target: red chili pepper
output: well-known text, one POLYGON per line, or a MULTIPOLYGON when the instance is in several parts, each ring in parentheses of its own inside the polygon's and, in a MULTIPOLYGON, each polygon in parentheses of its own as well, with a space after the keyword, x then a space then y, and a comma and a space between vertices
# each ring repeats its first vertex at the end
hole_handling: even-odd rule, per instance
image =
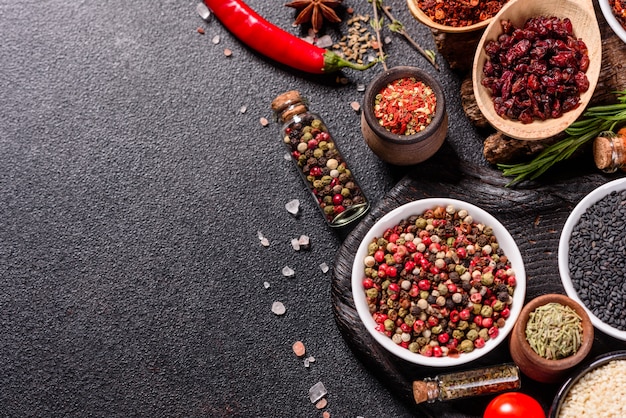
POLYGON ((263 55, 288 66, 305 72, 317 74, 334 72, 344 67, 360 70, 364 70, 374 65, 377 61, 364 65, 356 64, 346 60, 335 53, 311 44, 268 22, 242 1, 238 0, 204 0, 205 4, 230 32, 245 44, 263 55))

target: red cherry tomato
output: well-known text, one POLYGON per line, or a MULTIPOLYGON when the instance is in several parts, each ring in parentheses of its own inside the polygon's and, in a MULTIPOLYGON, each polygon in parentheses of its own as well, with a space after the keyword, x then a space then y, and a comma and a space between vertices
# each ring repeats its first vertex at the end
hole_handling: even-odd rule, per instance
POLYGON ((490 402, 486 408, 483 418, 546 418, 545 412, 537 400, 528 395, 518 392, 509 392, 497 396, 490 402))

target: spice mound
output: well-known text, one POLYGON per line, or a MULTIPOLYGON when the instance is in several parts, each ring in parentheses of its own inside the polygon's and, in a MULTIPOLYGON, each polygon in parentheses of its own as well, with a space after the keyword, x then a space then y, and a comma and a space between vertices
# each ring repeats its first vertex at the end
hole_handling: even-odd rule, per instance
POLYGON ((581 346, 583 335, 582 319, 571 307, 558 303, 552 302, 536 308, 529 316, 525 331, 526 339, 533 350, 541 357, 551 360, 557 360, 565 358, 575 354, 581 346))
POLYGON ((559 118, 564 113, 577 108, 580 104, 580 95, 589 89, 590 84, 586 74, 590 61, 585 41, 574 37, 572 23, 568 18, 561 19, 556 17, 539 17, 528 19, 522 28, 517 28, 508 20, 501 20, 503 33, 495 40, 485 43, 485 51, 489 59, 484 63, 482 85, 490 90, 495 112, 501 117, 519 121, 526 124, 534 121, 559 118))
POLYGON ((414 135, 424 130, 431 122, 436 112, 437 98, 431 87, 413 77, 404 77, 393 81, 386 85, 375 97, 374 114, 380 125, 392 133, 399 135, 414 135))
POLYGON ((376 330, 390 337, 394 343, 424 356, 455 356, 483 347, 488 340, 496 338, 509 317, 517 280, 510 262, 500 247, 491 227, 474 221, 468 211, 450 206, 437 207, 402 220, 396 225, 385 230, 382 236, 374 238, 368 245, 368 255, 363 259, 364 271, 363 285, 370 312, 377 325, 376 330))
POLYGON ((508 0, 492 0, 488 1, 470 0, 451 0, 447 1, 441 0, 418 0, 418 7, 432 20, 436 23, 447 26, 458 27, 469 26, 489 19, 496 15, 508 0))
POLYGON ((588 372, 574 384, 568 392, 562 404, 558 417, 563 418, 606 417, 626 417, 626 404, 623 400, 626 396, 626 360, 613 360, 588 372))
POLYGON ((625 292, 622 281, 626 267, 626 235, 625 231, 626 223, 626 190, 612 192, 589 207, 581 216, 578 222, 573 228, 569 243, 569 258, 568 263, 572 284, 580 300, 598 319, 606 324, 622 331, 626 331, 626 301, 625 292))

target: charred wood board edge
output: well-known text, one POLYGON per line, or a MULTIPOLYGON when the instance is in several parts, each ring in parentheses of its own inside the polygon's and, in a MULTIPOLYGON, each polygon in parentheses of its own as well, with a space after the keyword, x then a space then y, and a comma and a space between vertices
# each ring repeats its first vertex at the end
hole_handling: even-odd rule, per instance
MULTIPOLYGON (((564 293, 558 270, 557 254, 560 232, 571 210, 590 191, 612 179, 602 174, 591 174, 581 178, 570 178, 547 184, 538 184, 526 189, 508 188, 499 171, 462 162, 444 165, 439 162, 437 171, 433 171, 433 163, 426 162, 400 180, 346 238, 335 258, 332 274, 331 295, 336 323, 348 345, 366 369, 419 416, 437 416, 464 417, 481 416, 489 398, 478 398, 471 403, 471 407, 460 401, 415 405, 411 389, 411 381, 451 370, 418 366, 390 355, 369 335, 359 319, 352 296, 351 277, 354 255, 363 237, 378 219, 390 211, 410 201, 432 197, 446 197, 467 201, 491 213, 508 229, 519 247, 524 261, 527 278, 526 301, 545 293, 564 293), (449 167, 445 172, 440 167, 449 167)), ((543 385, 530 380, 523 389, 538 399, 547 410, 557 390, 557 386, 543 385)), ((510 361, 506 342, 502 342, 497 348, 483 358, 463 367, 464 369, 510 361)), ((591 355, 596 355, 623 344, 599 333, 591 355)))

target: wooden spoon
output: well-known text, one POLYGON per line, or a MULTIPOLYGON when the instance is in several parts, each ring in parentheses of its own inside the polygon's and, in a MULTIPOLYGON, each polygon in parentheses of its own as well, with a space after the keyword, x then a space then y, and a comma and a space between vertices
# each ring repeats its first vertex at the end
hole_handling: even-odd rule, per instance
POLYGON ((421 23, 433 29, 448 33, 463 33, 475 31, 485 28, 489 24, 492 19, 488 19, 472 25, 457 27, 443 25, 435 22, 418 7, 418 0, 407 0, 408 7, 413 16, 421 23))
POLYGON ((478 107, 492 126, 506 135, 513 138, 524 140, 537 140, 551 137, 563 131, 583 113, 592 96, 598 81, 601 65, 602 53, 601 36, 600 31, 594 10, 592 0, 512 0, 503 7, 486 28, 477 47, 472 68, 473 89, 478 107), (572 22, 574 35, 585 42, 588 49, 590 64, 586 74, 589 81, 589 89, 581 95, 581 103, 576 109, 566 112, 559 118, 542 121, 537 120, 527 124, 503 118, 495 112, 490 91, 481 84, 484 75, 482 70, 487 59, 484 49, 486 42, 496 39, 502 32, 500 21, 509 19, 515 27, 522 27, 529 18, 542 16, 549 17, 569 18, 572 22))

